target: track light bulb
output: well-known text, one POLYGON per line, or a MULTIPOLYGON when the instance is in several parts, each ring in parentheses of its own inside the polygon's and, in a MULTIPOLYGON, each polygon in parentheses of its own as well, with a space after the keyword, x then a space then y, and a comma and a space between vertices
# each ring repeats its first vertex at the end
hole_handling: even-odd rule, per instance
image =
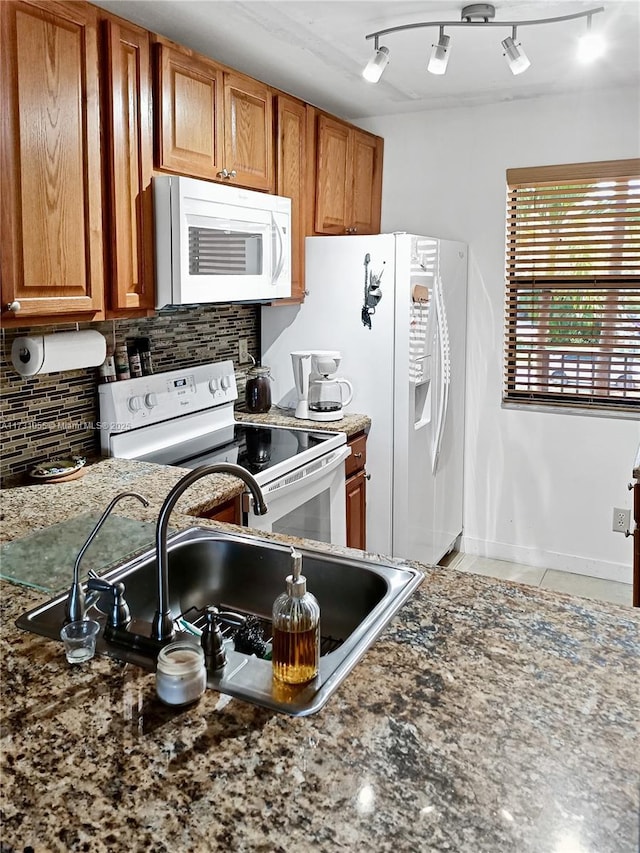
POLYGON ((436 75, 444 75, 446 70, 449 59, 450 51, 449 45, 450 41, 450 37, 444 34, 443 28, 441 26, 438 43, 432 46, 431 54, 427 68, 427 71, 436 75))
POLYGON ((501 43, 505 51, 504 55, 510 69, 514 75, 520 74, 530 67, 530 61, 522 49, 520 45, 515 43, 516 34, 516 30, 514 26, 512 36, 504 39, 501 43))
POLYGON ((604 39, 600 33, 593 33, 590 29, 579 39, 578 46, 578 60, 583 63, 589 63, 602 57, 606 50, 606 45, 604 39))
POLYGON ((379 47, 376 45, 374 54, 363 71, 362 76, 369 82, 374 83, 378 82, 389 61, 389 49, 383 46, 379 47))

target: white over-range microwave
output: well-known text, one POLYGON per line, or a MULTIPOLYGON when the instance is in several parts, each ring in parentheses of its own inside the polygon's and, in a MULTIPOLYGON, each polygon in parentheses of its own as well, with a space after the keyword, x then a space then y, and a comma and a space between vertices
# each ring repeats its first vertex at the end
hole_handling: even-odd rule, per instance
POLYGON ((179 176, 159 176, 153 178, 156 252, 156 307, 203 303, 268 301, 291 296, 291 200, 287 198, 179 176))

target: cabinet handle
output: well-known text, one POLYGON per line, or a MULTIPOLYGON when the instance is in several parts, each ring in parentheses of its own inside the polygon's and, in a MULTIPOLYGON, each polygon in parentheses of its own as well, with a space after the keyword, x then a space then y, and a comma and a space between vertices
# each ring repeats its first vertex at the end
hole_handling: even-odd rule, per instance
POLYGON ((360 452, 356 452, 358 453, 354 453, 354 457, 355 459, 359 459, 362 458, 362 453, 360 452))
POLYGON ((15 300, 5 305, 5 310, 13 313, 17 313, 21 310, 21 305, 19 301, 15 300))

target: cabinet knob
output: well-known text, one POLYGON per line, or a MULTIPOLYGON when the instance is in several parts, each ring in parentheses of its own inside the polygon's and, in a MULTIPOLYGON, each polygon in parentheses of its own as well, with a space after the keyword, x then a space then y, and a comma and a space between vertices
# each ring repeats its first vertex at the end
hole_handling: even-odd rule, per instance
POLYGON ((21 305, 19 301, 15 300, 5 305, 5 310, 13 313, 17 313, 21 310, 21 305))
POLYGON ((362 458, 362 453, 360 452, 356 452, 358 453, 354 453, 354 457, 355 459, 359 459, 362 458))
POLYGON ((225 168, 217 173, 218 177, 225 179, 230 179, 236 177, 236 170, 228 170, 225 168))

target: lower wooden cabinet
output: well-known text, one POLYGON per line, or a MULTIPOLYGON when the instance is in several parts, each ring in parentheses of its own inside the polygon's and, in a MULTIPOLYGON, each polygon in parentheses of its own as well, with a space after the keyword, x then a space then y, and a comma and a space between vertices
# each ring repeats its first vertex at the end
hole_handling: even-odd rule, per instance
POLYGON ((237 496, 201 514, 200 517, 216 521, 232 524, 241 525, 242 521, 241 504, 241 497, 237 496))
POLYGON ((366 550, 366 485, 368 476, 365 469, 366 457, 366 434, 362 433, 350 438, 348 443, 352 451, 345 464, 346 484, 346 546, 362 550, 366 550))

